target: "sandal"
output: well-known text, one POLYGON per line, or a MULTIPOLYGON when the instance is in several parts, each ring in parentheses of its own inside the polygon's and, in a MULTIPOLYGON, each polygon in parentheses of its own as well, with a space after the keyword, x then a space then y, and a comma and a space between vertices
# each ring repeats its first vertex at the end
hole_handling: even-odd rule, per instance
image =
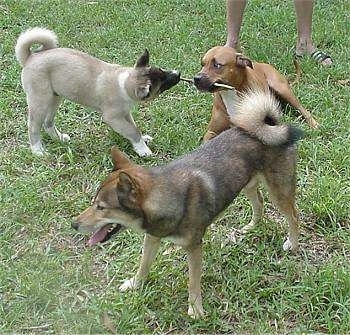
POLYGON ((325 66, 330 66, 333 62, 332 58, 327 54, 319 50, 315 50, 310 56, 318 63, 325 66), (328 59, 331 61, 331 64, 324 64, 323 62, 328 59))
MULTIPOLYGON (((319 50, 317 50, 310 54, 310 57, 316 62, 324 66, 331 66, 333 62, 332 57, 327 54, 319 50), (329 64, 324 64, 323 62, 328 59, 329 59, 331 63, 329 64)), ((300 60, 307 54, 301 55, 294 53, 294 55, 295 59, 300 60)))

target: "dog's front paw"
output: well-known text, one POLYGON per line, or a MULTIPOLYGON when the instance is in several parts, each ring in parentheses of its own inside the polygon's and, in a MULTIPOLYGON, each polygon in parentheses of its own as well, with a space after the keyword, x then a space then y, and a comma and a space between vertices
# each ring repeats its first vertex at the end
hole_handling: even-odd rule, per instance
POLYGON ((151 156, 152 154, 152 152, 146 144, 142 137, 139 142, 133 143, 133 145, 134 149, 139 156, 143 157, 147 156, 151 156))
POLYGON ((60 139, 62 142, 66 142, 70 141, 70 137, 69 135, 65 133, 61 133, 60 135, 60 139))
POLYGON ((140 149, 135 149, 135 150, 140 157, 145 157, 152 156, 153 154, 151 150, 146 146, 144 149, 138 150, 140 149))
POLYGON ((136 278, 134 277, 129 279, 128 279, 123 282, 123 284, 119 286, 119 291, 124 292, 128 290, 132 290, 138 288, 140 284, 140 281, 136 280, 136 278))
POLYGON ((319 123, 312 117, 308 119, 307 118, 307 123, 308 123, 310 127, 315 129, 319 128, 319 123))
POLYGON ((283 245, 283 250, 285 251, 289 251, 296 252, 298 249, 298 243, 294 241, 294 242, 292 241, 288 238, 287 238, 283 245))
POLYGON ((41 142, 36 143, 35 145, 31 145, 31 150, 34 155, 39 156, 43 156, 47 153, 46 152, 41 142))
POLYGON ((195 319, 199 319, 205 316, 205 313, 203 307, 200 305, 189 305, 188 311, 188 315, 192 318, 195 319))
POLYGON ((154 138, 149 135, 143 135, 142 138, 146 144, 150 143, 153 139, 154 138))

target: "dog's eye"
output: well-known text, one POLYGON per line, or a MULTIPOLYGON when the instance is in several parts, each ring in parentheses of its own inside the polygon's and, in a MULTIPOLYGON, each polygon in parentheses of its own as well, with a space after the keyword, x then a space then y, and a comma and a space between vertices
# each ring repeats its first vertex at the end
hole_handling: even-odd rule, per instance
POLYGON ((222 67, 222 64, 215 62, 213 64, 214 68, 219 69, 222 67))

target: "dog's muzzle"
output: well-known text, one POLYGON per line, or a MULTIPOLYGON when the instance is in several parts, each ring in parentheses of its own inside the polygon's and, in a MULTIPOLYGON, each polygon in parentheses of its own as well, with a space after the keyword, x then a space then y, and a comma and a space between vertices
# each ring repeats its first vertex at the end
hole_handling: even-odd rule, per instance
MULTIPOLYGON (((114 223, 108 223, 103 226, 94 232, 93 232, 91 237, 90 238, 87 243, 87 245, 92 246, 98 243, 103 243, 107 241, 114 235, 118 233, 125 228, 122 225, 114 223)), ((71 227, 74 229, 79 231, 79 227, 81 223, 77 220, 76 220, 72 222, 71 227)))
POLYGON ((201 72, 196 75, 193 77, 194 84, 198 90, 208 92, 212 92, 216 90, 215 85, 214 87, 215 82, 212 81, 206 73, 201 72))
POLYGON ((160 90, 160 92, 164 92, 165 91, 176 85, 180 81, 180 77, 181 73, 177 71, 173 70, 171 71, 167 71, 166 74, 166 79, 162 82, 160 90))

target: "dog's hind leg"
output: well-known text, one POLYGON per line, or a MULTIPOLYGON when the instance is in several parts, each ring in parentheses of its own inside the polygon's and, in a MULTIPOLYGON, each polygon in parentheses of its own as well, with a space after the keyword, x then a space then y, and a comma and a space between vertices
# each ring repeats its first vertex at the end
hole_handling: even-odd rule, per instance
POLYGON ((29 111, 28 120, 28 130, 31 149, 33 153, 39 155, 43 155, 45 151, 41 141, 40 134, 41 129, 44 124, 45 129, 50 136, 55 137, 59 136, 60 133, 55 133, 55 127, 53 121, 54 116, 60 102, 60 98, 54 95, 50 88, 42 88, 39 93, 32 91, 27 95, 27 99, 29 111))
POLYGON ((294 252, 298 250, 299 242, 298 243, 299 235, 299 218, 298 211, 297 211, 294 199, 289 199, 288 203, 281 204, 280 203, 279 208, 284 215, 286 216, 289 223, 288 237, 284 243, 283 246, 283 250, 288 251, 286 250, 290 250, 294 252))
POLYGON ((298 250, 299 228, 299 218, 295 203, 295 199, 293 197, 289 197, 283 198, 282 194, 276 194, 276 197, 280 195, 280 198, 274 201, 276 205, 284 216, 286 217, 289 224, 288 232, 288 236, 283 245, 283 250, 287 251, 290 250, 294 252, 298 250))
POLYGON ((299 217, 295 202, 295 172, 290 170, 292 173, 281 173, 278 175, 272 172, 265 174, 266 185, 268 189, 271 199, 281 212, 286 218, 289 224, 288 235, 286 240, 283 245, 283 248, 285 251, 290 250, 294 252, 298 250, 299 228, 299 217))
POLYGON ((29 106, 28 125, 28 133, 31 150, 33 154, 40 156, 44 155, 45 151, 40 136, 40 131, 42 126, 43 120, 43 118, 38 118, 34 117, 30 107, 29 106))
POLYGON ((28 131, 29 139, 31 150, 35 155, 44 155, 45 151, 41 141, 40 132, 44 122, 47 113, 49 109, 49 104, 46 97, 33 95, 29 96, 27 94, 28 112, 28 131))
POLYGON ((50 137, 54 139, 58 139, 64 142, 71 140, 68 134, 61 133, 56 127, 54 122, 54 118, 56 114, 56 112, 61 102, 61 97, 57 96, 53 96, 50 103, 50 107, 47 114, 46 115, 44 123, 44 128, 46 132, 50 137))
POLYGON ((145 234, 143 247, 142 256, 139 268, 136 274, 133 278, 126 280, 123 283, 118 289, 123 292, 127 290, 137 288, 142 282, 146 280, 150 270, 150 268, 156 256, 160 243, 161 239, 157 237, 152 236, 148 234, 145 234))

